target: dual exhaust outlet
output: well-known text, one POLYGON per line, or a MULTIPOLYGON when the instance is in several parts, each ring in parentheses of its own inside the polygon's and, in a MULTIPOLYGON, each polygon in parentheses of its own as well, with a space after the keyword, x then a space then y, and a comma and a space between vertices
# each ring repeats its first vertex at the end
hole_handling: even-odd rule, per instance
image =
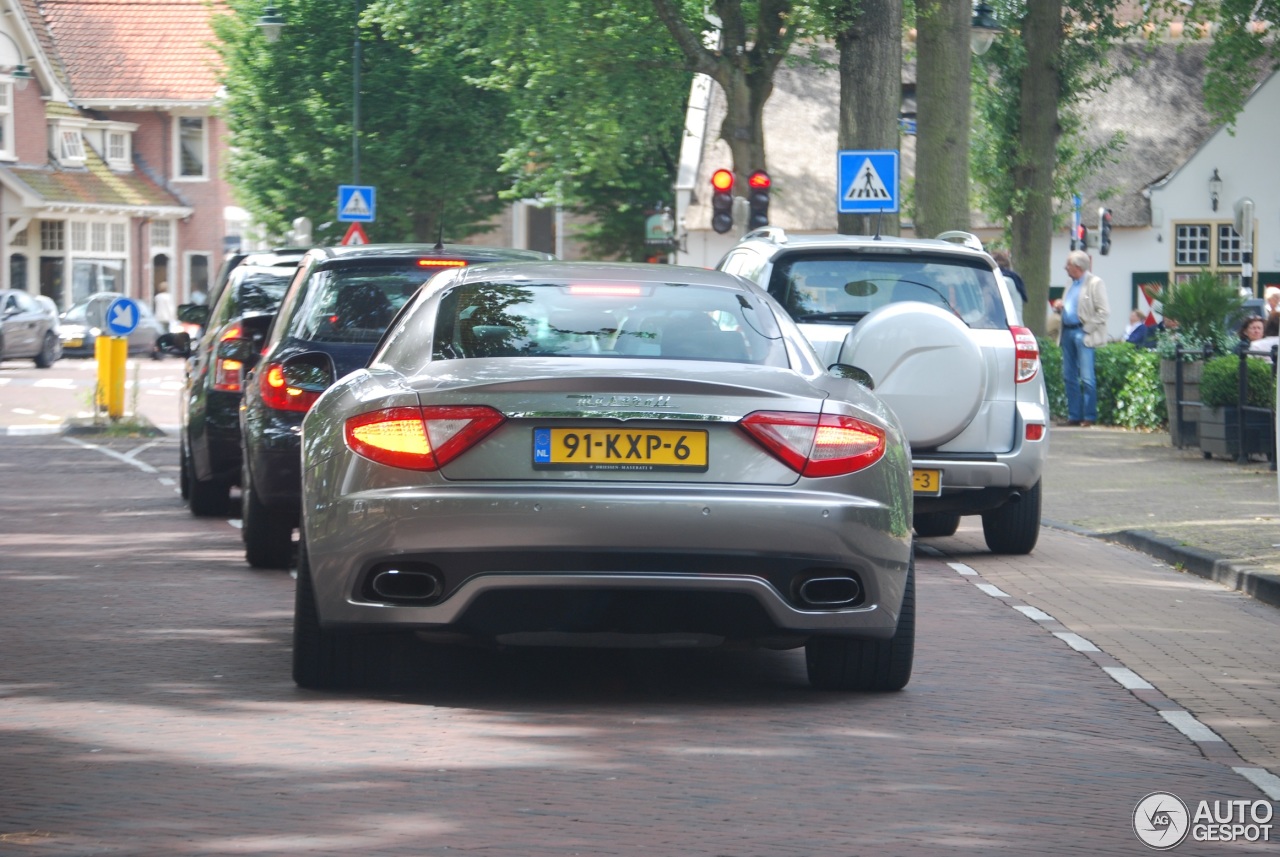
POLYGON ((853 576, 833 574, 833 575, 811 577, 800 583, 796 590, 798 598, 802 606, 820 608, 833 608, 853 604, 862 596, 861 583, 853 576))

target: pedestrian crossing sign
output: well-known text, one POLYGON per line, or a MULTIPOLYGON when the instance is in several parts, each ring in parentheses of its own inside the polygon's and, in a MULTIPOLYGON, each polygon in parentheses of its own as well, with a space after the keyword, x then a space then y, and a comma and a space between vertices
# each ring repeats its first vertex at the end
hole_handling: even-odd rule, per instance
POLYGON ((868 151, 839 151, 838 156, 838 182, 837 213, 895 213, 899 211, 899 152, 895 150, 872 150, 868 151))
POLYGON ((338 190, 338 211, 337 220, 343 222, 373 222, 375 218, 376 206, 376 188, 371 186, 339 185, 338 190))

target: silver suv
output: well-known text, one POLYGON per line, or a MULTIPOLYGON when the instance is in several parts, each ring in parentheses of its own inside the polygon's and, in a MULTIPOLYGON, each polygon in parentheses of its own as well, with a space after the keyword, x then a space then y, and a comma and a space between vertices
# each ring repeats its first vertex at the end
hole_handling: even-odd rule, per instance
POLYGON ((789 311, 826 364, 852 367, 898 415, 911 442, 916 533, 921 537, 953 535, 962 515, 981 514, 986 545, 996 553, 1027 554, 1037 542, 1041 516, 1041 476, 1047 451, 1049 410, 1037 343, 1031 331, 1020 325, 1010 288, 976 236, 949 232, 937 239, 833 235, 787 235, 781 228, 767 227, 747 234, 716 266, 760 284, 789 311))

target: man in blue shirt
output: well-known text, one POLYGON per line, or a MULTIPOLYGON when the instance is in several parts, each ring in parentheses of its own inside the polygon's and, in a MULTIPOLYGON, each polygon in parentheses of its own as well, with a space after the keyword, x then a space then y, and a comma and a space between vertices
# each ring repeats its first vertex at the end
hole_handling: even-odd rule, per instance
POLYGON ((1106 324, 1109 312, 1105 283, 1089 271, 1091 260, 1087 253, 1076 249, 1067 256, 1066 270, 1071 279, 1062 299, 1062 328, 1060 338, 1068 411, 1068 426, 1093 426, 1097 419, 1097 395, 1094 356, 1094 349, 1107 341, 1106 324))

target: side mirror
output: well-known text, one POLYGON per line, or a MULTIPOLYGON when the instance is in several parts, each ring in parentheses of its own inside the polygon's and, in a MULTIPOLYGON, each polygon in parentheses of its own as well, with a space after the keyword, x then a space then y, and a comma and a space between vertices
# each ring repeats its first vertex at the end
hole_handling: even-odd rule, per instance
POLYGON ((289 387, 316 393, 322 392, 336 381, 336 369, 330 356, 323 352, 308 352, 285 359, 281 367, 285 383, 289 387))
POLYGON ((837 377, 855 381, 864 386, 869 390, 874 390, 874 382, 870 374, 862 368, 846 364, 836 363, 828 367, 828 372, 837 377))
POLYGON ((197 325, 202 327, 207 323, 210 311, 208 305, 196 304, 182 304, 177 309, 177 316, 179 321, 184 323, 197 325))
POLYGON ((161 352, 187 358, 191 353, 191 343, 189 335, 185 332, 161 334, 156 341, 156 346, 161 352))

